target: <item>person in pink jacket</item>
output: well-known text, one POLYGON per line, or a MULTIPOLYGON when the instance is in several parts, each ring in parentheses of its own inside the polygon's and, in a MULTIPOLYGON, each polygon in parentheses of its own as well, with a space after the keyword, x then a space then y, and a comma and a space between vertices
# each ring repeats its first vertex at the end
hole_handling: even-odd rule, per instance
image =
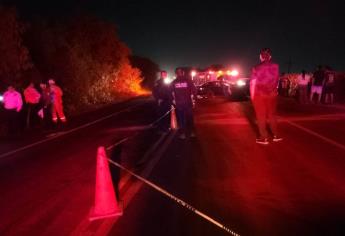
POLYGON ((35 88, 33 83, 30 83, 28 87, 24 90, 24 95, 25 101, 27 105, 27 115, 26 122, 27 128, 29 128, 33 126, 34 124, 38 124, 38 111, 40 98, 41 96, 39 92, 35 88))
POLYGON ((256 143, 265 145, 269 144, 268 136, 268 132, 266 129, 266 124, 268 123, 271 132, 273 136, 272 139, 273 142, 277 142, 282 141, 282 138, 278 136, 277 124, 276 115, 276 107, 278 91, 279 71, 279 65, 271 61, 271 51, 269 48, 265 48, 260 51, 260 64, 259 64, 252 68, 251 81, 250 87, 252 101, 255 109, 258 127, 259 129, 260 137, 256 139, 256 143))
POLYGON ((58 123, 58 119, 60 119, 60 121, 64 123, 66 122, 66 118, 64 114, 63 108, 63 104, 62 99, 63 93, 60 87, 56 85, 54 80, 52 79, 51 78, 48 82, 50 87, 51 98, 52 106, 52 119, 54 123, 58 123))
POLYGON ((22 98, 21 94, 15 90, 16 89, 12 86, 8 86, 8 90, 4 93, 3 97, 3 101, 5 110, 5 114, 8 126, 8 136, 17 135, 19 131, 20 126, 19 121, 19 115, 23 105, 22 98))

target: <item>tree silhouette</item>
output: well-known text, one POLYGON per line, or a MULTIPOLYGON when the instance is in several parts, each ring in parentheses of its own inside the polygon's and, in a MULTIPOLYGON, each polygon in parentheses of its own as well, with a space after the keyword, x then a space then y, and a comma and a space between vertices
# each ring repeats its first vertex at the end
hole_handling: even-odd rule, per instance
POLYGON ((132 66, 141 70, 141 74, 143 78, 142 86, 146 88, 152 89, 154 86, 155 81, 157 76, 157 72, 161 71, 160 70, 159 66, 154 62, 151 59, 139 56, 132 56, 131 55, 130 60, 132 66))
POLYGON ((12 84, 17 85, 15 86, 23 85, 23 81, 20 80, 23 73, 28 69, 32 67, 31 61, 29 55, 27 48, 23 45, 22 36, 25 30, 24 24, 18 20, 17 12, 15 8, 12 7, 10 8, 0 6, 0 53, 0 76, 3 83, 12 84))

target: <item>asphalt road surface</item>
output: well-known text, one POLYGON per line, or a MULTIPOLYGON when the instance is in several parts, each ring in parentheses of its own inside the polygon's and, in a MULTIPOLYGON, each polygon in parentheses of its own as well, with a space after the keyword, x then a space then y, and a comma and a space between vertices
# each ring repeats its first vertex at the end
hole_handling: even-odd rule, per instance
MULTIPOLYGON (((0 145, 0 235, 197 235, 232 235, 227 231, 216 225, 217 222, 238 235, 345 235, 345 106, 300 105, 290 99, 279 99, 279 130, 285 141, 264 146, 255 143, 256 129, 252 106, 248 101, 241 102, 216 99, 199 101, 195 109, 196 139, 180 140, 175 132, 160 134, 150 126, 157 118, 153 101, 148 98, 140 98, 77 119, 58 133, 23 138, 19 141, 3 141, 0 145), (88 221, 95 194, 96 150, 101 144, 108 149, 108 156, 112 157, 115 149, 122 154, 115 157, 115 161, 142 177, 141 181, 121 169, 119 184, 121 205, 125 208, 123 216, 95 221, 88 221), (149 186, 147 181, 157 186, 158 190, 149 186), (194 211, 202 212, 204 219, 194 211)), ((115 174, 119 169, 110 164, 115 174)))

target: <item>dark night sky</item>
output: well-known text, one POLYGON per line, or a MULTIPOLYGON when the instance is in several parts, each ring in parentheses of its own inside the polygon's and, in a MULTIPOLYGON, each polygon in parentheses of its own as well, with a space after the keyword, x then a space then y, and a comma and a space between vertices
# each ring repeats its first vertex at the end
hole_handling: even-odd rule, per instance
POLYGON ((282 71, 286 70, 289 59, 291 57, 293 71, 298 71, 304 68, 310 70, 317 64, 327 64, 338 70, 345 70, 345 7, 343 1, 323 1, 319 0, 309 1, 280 1, 276 0, 256 1, 226 1, 226 3, 214 1, 200 1, 190 2, 165 1, 159 4, 154 1, 109 1, 103 0, 95 1, 89 0, 29 1, 7 0, 7 2, 14 2, 19 8, 21 14, 29 16, 44 15, 64 16, 72 13, 78 9, 89 12, 117 24, 121 38, 132 50, 134 54, 149 57, 158 63, 162 69, 171 70, 177 66, 196 66, 203 67, 212 64, 222 64, 239 68, 245 74, 252 65, 258 62, 258 52, 262 46, 272 48, 274 58, 281 66, 282 71))

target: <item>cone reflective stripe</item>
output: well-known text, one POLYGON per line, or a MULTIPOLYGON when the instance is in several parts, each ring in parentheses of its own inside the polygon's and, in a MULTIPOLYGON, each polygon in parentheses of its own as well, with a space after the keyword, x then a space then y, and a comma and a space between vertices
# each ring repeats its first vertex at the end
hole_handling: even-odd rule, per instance
POLYGON ((109 166, 104 147, 99 147, 97 153, 97 163, 96 176, 95 199, 95 204, 91 212, 89 219, 90 221, 100 219, 122 215, 123 212, 118 203, 116 198, 114 189, 111 177, 109 166))
POLYGON ((171 116, 171 124, 170 126, 171 130, 176 130, 177 128, 177 122, 175 109, 172 105, 171 116))

